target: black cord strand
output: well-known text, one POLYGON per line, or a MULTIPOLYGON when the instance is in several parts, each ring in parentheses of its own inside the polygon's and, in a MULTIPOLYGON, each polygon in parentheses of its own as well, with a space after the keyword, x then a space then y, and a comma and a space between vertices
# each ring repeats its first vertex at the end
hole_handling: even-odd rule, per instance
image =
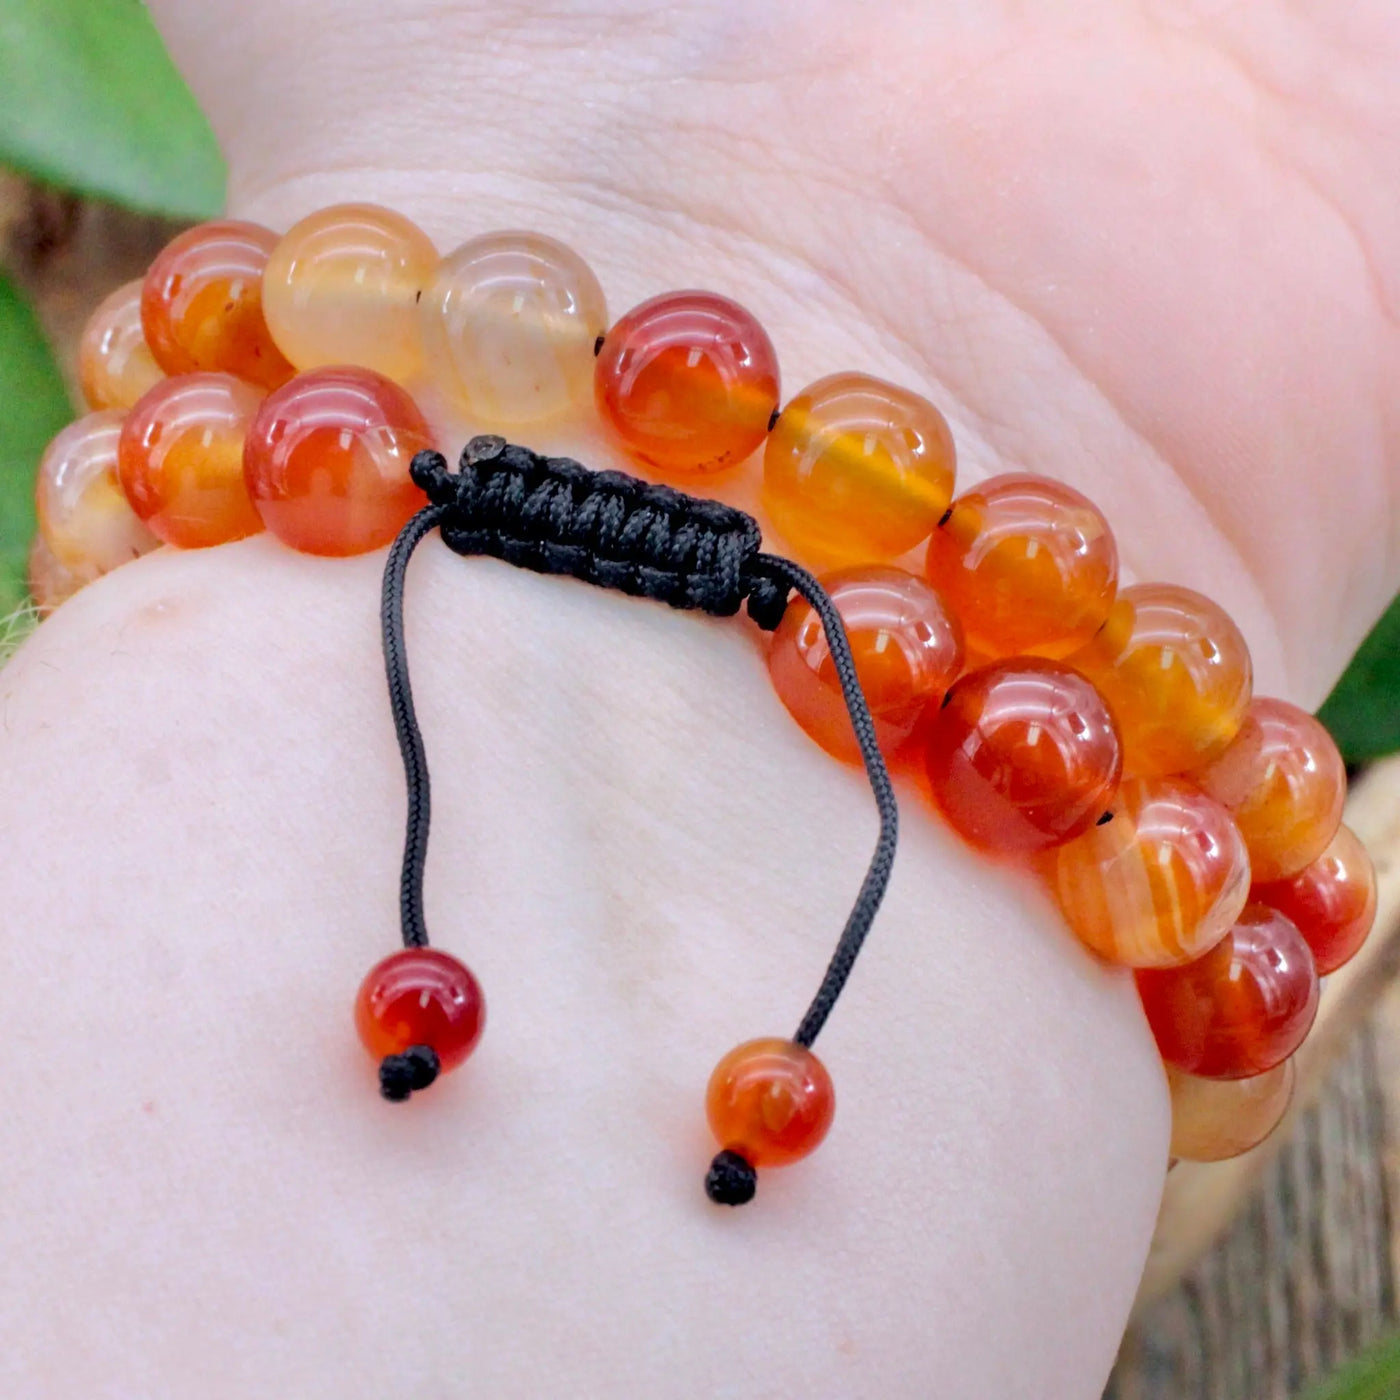
MULTIPOLYGON (((419 453, 411 474, 432 503, 409 520, 390 550, 384 573, 381 618, 390 704, 405 771, 408 801, 400 902, 404 946, 427 947, 423 886, 430 820, 430 783, 425 751, 413 704, 405 644, 403 602, 407 567, 415 548, 434 527, 459 555, 489 555, 538 572, 569 575, 601 586, 718 616, 732 616, 744 605, 757 626, 775 630, 794 590, 807 601, 821 621, 877 808, 880 826, 874 853, 823 979, 793 1039, 805 1048, 814 1044, 844 988, 885 894, 898 842, 898 803, 838 609, 814 576, 793 561, 761 552, 761 534, 755 520, 732 507, 614 472, 594 472, 567 458, 548 458, 494 436, 469 441, 454 474, 438 452, 419 453)), ((402 1098, 434 1081, 437 1058, 425 1047, 414 1047, 380 1067, 384 1096, 402 1098)), ((715 1158, 706 1185, 712 1200, 739 1205, 753 1196, 757 1173, 741 1156, 727 1149, 715 1158)))

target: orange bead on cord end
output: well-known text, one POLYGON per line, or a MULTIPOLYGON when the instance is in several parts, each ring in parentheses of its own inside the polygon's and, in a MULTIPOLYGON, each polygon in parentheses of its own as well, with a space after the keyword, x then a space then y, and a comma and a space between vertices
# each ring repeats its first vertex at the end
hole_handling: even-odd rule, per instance
POLYGON ((755 1195, 758 1168, 788 1165, 810 1154, 823 1141, 831 1125, 835 1107, 834 1087, 826 1068, 810 1049, 796 1042, 774 1037, 749 1041, 735 1048, 719 1062, 709 1081, 706 1100, 708 1122, 721 1147, 706 1178, 706 1193, 715 1204, 742 1205, 755 1195))
POLYGON ((380 1063, 381 1093, 390 1101, 401 1101, 432 1084, 439 1075, 457 1067, 473 1052, 485 1026, 485 1002, 479 983, 467 967, 452 956, 430 947, 407 947, 385 958, 371 970, 360 987, 355 1006, 355 1023, 364 1046, 380 1063))

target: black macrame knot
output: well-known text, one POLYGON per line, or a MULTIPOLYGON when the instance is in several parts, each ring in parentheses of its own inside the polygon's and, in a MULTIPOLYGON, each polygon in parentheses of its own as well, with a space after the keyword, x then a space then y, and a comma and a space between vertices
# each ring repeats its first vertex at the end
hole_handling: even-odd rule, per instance
POLYGON ((441 1069, 439 1057, 430 1046, 413 1046, 401 1054, 386 1056, 380 1065, 380 1084, 382 1096, 393 1103, 408 1100, 412 1093, 427 1089, 437 1080, 441 1069))
POLYGON ((745 1204, 754 1198, 757 1186, 757 1171, 742 1155, 731 1150, 723 1150, 714 1157, 705 1181, 705 1189, 710 1200, 717 1204, 736 1206, 745 1204))
POLYGON ((498 437, 480 436, 468 442, 454 475, 439 452, 420 452, 411 463, 412 479, 443 512, 437 524, 447 546, 462 555, 488 555, 540 573, 571 576, 596 585, 717 616, 733 616, 746 601, 751 618, 763 629, 774 630, 783 616, 791 586, 762 553, 760 529, 752 517, 732 507, 614 471, 593 471, 568 458, 546 457, 498 437))

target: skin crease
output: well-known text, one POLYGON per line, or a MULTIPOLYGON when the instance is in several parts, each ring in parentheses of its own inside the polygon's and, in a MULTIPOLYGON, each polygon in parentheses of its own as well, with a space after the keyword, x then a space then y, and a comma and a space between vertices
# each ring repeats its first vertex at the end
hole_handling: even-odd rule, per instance
MULTIPOLYGON (((837 1123, 817 1157, 764 1179, 754 1207, 722 1214, 702 1200, 704 1079, 733 1043, 795 1026, 855 891, 875 830, 864 782, 803 739, 770 692, 753 632, 424 548, 409 590, 410 652, 437 789, 427 909, 439 943, 469 961, 487 990, 488 1030, 473 1063, 406 1110, 381 1104, 349 1023, 358 977, 394 943, 402 786, 378 668, 378 559, 312 561, 259 538, 195 557, 165 551, 113 574, 60 610, 0 676, 0 879, 11 936, 0 951, 7 1114, 0 1130, 0 1393, 25 1397, 734 1397, 1096 1398, 1110 1366, 1150 1236, 1168 1142, 1165 1085, 1129 982, 1082 955, 1034 891, 960 849, 912 799, 887 909, 819 1049, 837 1082, 837 1123)), ((1386 3, 802 5, 794 3, 427 4, 425 0, 161 0, 152 6, 231 160, 230 212, 278 227, 336 199, 376 198, 417 218, 441 246, 512 224, 551 232, 590 259, 617 313, 667 286, 713 286, 751 307, 778 344, 788 395, 820 374, 857 367, 929 392, 954 423, 964 484, 1003 469, 1043 470, 1089 493, 1114 525, 1129 575, 1196 586, 1232 610, 1255 652, 1260 691, 1315 705, 1397 584, 1397 309, 1400 305, 1400 22, 1386 3)), ((608 452, 583 432, 549 443, 600 465, 608 452)))

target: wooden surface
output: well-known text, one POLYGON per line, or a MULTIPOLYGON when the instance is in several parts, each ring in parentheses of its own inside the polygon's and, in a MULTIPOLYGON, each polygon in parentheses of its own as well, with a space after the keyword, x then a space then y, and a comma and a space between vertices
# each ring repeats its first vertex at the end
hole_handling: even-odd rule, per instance
POLYGON ((1390 760, 1359 782, 1347 816, 1377 860, 1381 899, 1376 931, 1362 955, 1328 982, 1316 1029, 1299 1057, 1300 1084, 1290 1121, 1269 1145, 1235 1162, 1213 1166, 1179 1165, 1171 1174, 1135 1320, 1129 1329, 1105 1400, 1290 1400, 1400 1322, 1397 1294, 1400 1256, 1400 982, 1394 977, 1400 956, 1400 761, 1390 760))

